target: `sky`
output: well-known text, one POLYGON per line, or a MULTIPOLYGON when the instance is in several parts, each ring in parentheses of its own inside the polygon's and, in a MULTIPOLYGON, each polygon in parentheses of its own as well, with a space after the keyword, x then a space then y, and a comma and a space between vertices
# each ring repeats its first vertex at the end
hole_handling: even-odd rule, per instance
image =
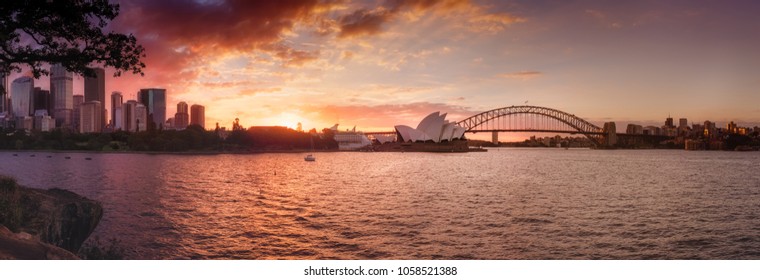
MULTIPOLYGON (((229 127, 236 117, 243 126, 276 125, 321 129, 339 123, 342 128, 388 131, 396 124, 415 126, 426 115, 435 111, 447 112, 449 120, 457 121, 490 109, 524 104, 554 108, 579 116, 601 126, 605 121, 616 121, 619 128, 629 123, 662 125, 668 115, 693 122, 716 121, 723 127, 728 120, 747 126, 760 125, 760 20, 755 19, 760 6, 758 1, 504 1, 426 0, 328 1, 164 0, 120 0, 121 13, 107 28, 135 35, 146 50, 144 77, 128 74, 106 80, 106 92, 120 91, 130 100, 140 88, 167 88, 167 114, 173 116, 179 101, 206 106, 206 125, 229 127)), ((82 94, 82 78, 75 80, 75 94, 82 94)), ((42 88, 49 86, 43 78, 42 88)))

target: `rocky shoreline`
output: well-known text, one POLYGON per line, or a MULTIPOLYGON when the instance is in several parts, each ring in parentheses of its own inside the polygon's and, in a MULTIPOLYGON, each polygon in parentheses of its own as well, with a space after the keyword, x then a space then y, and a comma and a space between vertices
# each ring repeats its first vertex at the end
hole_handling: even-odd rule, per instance
POLYGON ((82 245, 94 230, 102 217, 103 211, 102 206, 98 202, 91 200, 69 191, 58 189, 40 190, 19 186, 13 178, 0 175, 0 259, 79 259, 76 255, 82 245))

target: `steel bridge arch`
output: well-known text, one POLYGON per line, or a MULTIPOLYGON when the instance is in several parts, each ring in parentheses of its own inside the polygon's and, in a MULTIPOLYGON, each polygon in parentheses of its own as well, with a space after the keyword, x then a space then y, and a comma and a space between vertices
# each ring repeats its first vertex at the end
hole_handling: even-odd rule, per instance
POLYGON ((492 120, 505 116, 520 114, 543 115, 555 119, 569 126, 574 129, 579 133, 583 134, 596 144, 600 144, 599 137, 604 133, 603 129, 575 115, 551 108, 535 106, 511 106, 491 110, 474 115, 456 123, 467 130, 465 132, 470 132, 480 125, 492 120))

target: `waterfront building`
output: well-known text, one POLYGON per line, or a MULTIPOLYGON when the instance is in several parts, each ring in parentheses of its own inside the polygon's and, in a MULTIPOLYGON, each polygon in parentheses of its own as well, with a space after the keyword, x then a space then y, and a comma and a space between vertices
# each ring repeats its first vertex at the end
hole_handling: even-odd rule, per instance
POLYGON ((33 117, 29 116, 18 116, 16 117, 15 118, 15 128, 21 130, 30 131, 34 129, 34 121, 33 117))
POLYGON ((188 108, 188 106, 186 102, 182 101, 177 104, 177 111, 173 120, 173 124, 175 129, 181 130, 186 128, 188 126, 190 119, 188 108))
POLYGON ((136 130, 134 131, 146 131, 150 120, 148 112, 146 106, 138 102, 136 106, 135 107, 135 125, 136 130))
POLYGON ((661 129, 660 127, 652 126, 648 126, 643 128, 643 134, 646 135, 661 135, 661 129))
POLYGON ((48 115, 48 111, 44 109, 40 109, 35 111, 33 121, 33 128, 34 130, 46 132, 52 130, 55 126, 55 121, 48 115))
POLYGON ((419 142, 431 141, 435 143, 439 143, 443 141, 451 141, 457 139, 462 139, 466 129, 446 120, 445 121, 446 113, 434 112, 425 117, 418 125, 416 129, 405 125, 397 125, 394 127, 397 133, 399 141, 404 142, 419 142))
POLYGON ((147 108, 148 116, 149 120, 156 129, 162 129, 166 119, 166 90, 159 88, 149 88, 147 89, 141 89, 138 94, 138 102, 143 104, 147 108))
POLYGON ((146 131, 147 125, 147 115, 146 106, 134 100, 128 100, 123 106, 124 125, 123 130, 128 131, 135 132, 142 131, 146 131))
POLYGON ((708 120, 707 119, 704 123, 704 131, 703 135, 707 138, 713 138, 717 136, 716 134, 717 132, 716 125, 708 120))
POLYGON ((81 106, 84 102, 84 96, 82 95, 73 95, 72 98, 72 110, 71 127, 73 131, 80 131, 81 106))
POLYGON ((102 109, 102 103, 98 101, 85 101, 80 107, 80 133, 92 133, 101 132, 103 126, 101 122, 103 114, 102 109))
POLYGON ((191 106, 190 111, 190 124, 194 125, 198 125, 205 129, 205 107, 201 105, 195 104, 191 106))
POLYGON ((693 138, 697 138, 704 135, 704 128, 702 125, 698 124, 692 124, 691 126, 692 128, 691 133, 690 131, 689 136, 693 138))
POLYGON ((738 133, 738 129, 736 124, 732 121, 730 121, 727 125, 727 133, 732 134, 736 134, 738 133))
POLYGON ((634 124, 628 124, 627 128, 626 129, 626 134, 630 134, 639 135, 644 134, 644 130, 643 126, 634 124))
MULTIPOLYGON (((105 109, 104 105, 106 104, 105 91, 105 73, 104 69, 100 68, 90 68, 94 73, 93 77, 88 76, 84 77, 84 92, 85 102, 92 101, 96 101, 100 102, 101 106, 99 112, 101 115, 100 120, 96 123, 104 127, 106 123, 106 118, 105 109)), ((101 131, 102 127, 97 130, 101 131)))
POLYGON ((688 126, 687 118, 680 118, 679 121, 679 128, 685 127, 689 127, 688 126))
POLYGON ((60 64, 51 65, 50 74, 50 81, 51 109, 48 114, 55 119, 56 126, 65 127, 71 126, 73 122, 73 73, 68 71, 60 64))
POLYGON ((114 131, 117 130, 123 129, 123 109, 122 111, 123 103, 123 97, 121 92, 113 91, 111 97, 111 118, 110 122, 112 127, 114 131))
POLYGON ((26 117, 31 115, 33 111, 33 106, 34 80, 30 77, 23 76, 25 77, 20 77, 14 80, 11 87, 11 114, 15 117, 26 117))

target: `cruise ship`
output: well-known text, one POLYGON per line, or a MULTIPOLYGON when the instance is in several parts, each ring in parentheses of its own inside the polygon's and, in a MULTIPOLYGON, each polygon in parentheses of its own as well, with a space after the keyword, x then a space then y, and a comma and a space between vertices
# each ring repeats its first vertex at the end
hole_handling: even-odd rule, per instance
POLYGON ((352 150, 359 150, 369 146, 373 143, 368 139, 368 137, 361 132, 357 132, 355 125, 352 130, 340 131, 338 129, 338 124, 336 124, 330 128, 334 133, 334 139, 338 144, 339 150, 349 151, 352 150))

